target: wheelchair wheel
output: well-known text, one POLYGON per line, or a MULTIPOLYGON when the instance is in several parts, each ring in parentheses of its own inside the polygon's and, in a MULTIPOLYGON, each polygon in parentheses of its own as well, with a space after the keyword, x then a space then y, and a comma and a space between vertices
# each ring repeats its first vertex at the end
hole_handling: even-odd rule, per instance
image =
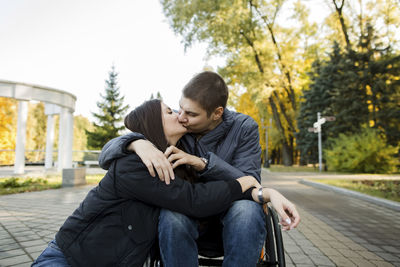
POLYGON ((257 265, 258 267, 271 266, 286 266, 283 242, 281 230, 277 213, 271 206, 267 206, 268 212, 266 219, 266 226, 267 234, 264 246, 264 250, 257 265))

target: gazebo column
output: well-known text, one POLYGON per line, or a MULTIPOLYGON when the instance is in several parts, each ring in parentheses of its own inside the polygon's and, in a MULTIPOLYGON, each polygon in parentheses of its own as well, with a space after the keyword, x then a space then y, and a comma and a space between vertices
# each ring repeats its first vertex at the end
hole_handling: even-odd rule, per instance
POLYGON ((45 106, 45 115, 47 115, 47 120, 46 145, 45 166, 46 169, 52 168, 53 164, 53 155, 54 135, 54 115, 60 113, 60 109, 57 105, 46 103, 45 106))
POLYGON ((65 130, 65 122, 66 108, 61 107, 60 109, 59 122, 59 131, 58 150, 58 167, 57 165, 58 171, 61 171, 64 166, 63 167, 64 149, 65 151, 64 146, 66 133, 65 130))
POLYGON ((53 159, 52 157, 53 153, 54 135, 54 116, 52 115, 48 115, 47 118, 46 145, 45 165, 46 170, 47 169, 52 168, 53 163, 53 159))
POLYGON ((61 107, 60 112, 59 138, 58 155, 58 170, 60 171, 64 168, 72 168, 72 149, 73 143, 72 145, 73 137, 73 119, 72 112, 68 109, 64 107, 61 107))
POLYGON ((26 131, 26 127, 28 111, 28 101, 25 101, 21 100, 19 101, 18 102, 18 111, 17 132, 16 145, 15 156, 14 173, 17 174, 23 174, 24 172, 25 160, 25 153, 26 131))
POLYGON ((72 160, 73 140, 73 116, 72 112, 68 109, 67 108, 66 117, 66 129, 65 144, 64 142, 65 148, 65 152, 64 163, 63 168, 72 168, 72 160))

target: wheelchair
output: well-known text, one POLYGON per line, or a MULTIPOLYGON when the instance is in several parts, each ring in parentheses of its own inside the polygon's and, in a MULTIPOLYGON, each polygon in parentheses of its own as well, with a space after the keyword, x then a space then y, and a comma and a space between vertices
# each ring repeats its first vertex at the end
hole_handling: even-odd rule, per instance
MULTIPOLYGON (((269 211, 266 215, 266 225, 267 235, 260 257, 256 266, 258 267, 273 266, 286 266, 285 261, 284 247, 281 230, 277 213, 271 206, 266 205, 263 209, 269 211)), ((223 258, 223 250, 221 244, 216 244, 211 250, 209 245, 207 249, 205 249, 199 246, 199 259, 198 257, 199 266, 222 266, 223 258)), ((146 262, 144 267, 163 267, 159 253, 154 253, 146 262)))

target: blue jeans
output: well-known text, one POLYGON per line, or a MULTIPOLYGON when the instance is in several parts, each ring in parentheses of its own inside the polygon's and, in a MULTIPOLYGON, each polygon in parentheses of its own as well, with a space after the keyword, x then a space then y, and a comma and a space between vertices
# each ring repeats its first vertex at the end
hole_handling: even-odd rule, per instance
POLYGON ((31 267, 71 267, 66 260, 65 256, 57 245, 55 240, 51 240, 53 241, 49 242, 48 246, 34 262, 32 263, 31 267))
MULTIPOLYGON (((255 202, 246 200, 241 200, 233 203, 230 208, 226 213, 222 214, 220 220, 223 226, 222 234, 224 251, 224 257, 223 266, 227 266, 231 267, 256 266, 266 236, 265 221, 265 215, 263 211, 262 206, 255 202)), ((182 214, 168 210, 162 209, 160 214, 159 227, 159 238, 161 258, 165 267, 188 266, 186 267, 198 266, 198 250, 196 241, 199 236, 199 221, 182 214)))

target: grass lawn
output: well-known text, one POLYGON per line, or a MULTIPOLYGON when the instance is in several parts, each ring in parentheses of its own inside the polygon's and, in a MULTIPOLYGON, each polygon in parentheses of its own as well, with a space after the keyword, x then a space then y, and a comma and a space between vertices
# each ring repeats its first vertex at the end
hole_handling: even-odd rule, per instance
MULTIPOLYGON (((51 175, 44 177, 40 177, 30 178, 32 177, 23 178, 19 177, 3 178, 0 179, 0 195, 12 194, 17 193, 36 191, 41 191, 41 190, 61 188, 62 179, 61 175, 51 175)), ((104 176, 104 174, 87 174, 86 177, 87 184, 91 184, 96 185, 104 176)))
MULTIPOLYGON (((277 165, 273 164, 275 165, 270 165, 270 168, 267 169, 271 171, 272 172, 313 172, 318 173, 319 171, 319 169, 317 165, 315 167, 310 165, 308 166, 303 166, 295 165, 291 166, 277 165)), ((327 170, 329 171, 323 171, 323 173, 339 173, 337 172, 327 170)))
POLYGON ((319 171, 318 167, 302 166, 295 165, 293 166, 275 165, 270 165, 270 168, 267 169, 271 171, 272 172, 319 172, 319 171))
POLYGON ((355 191, 373 196, 382 198, 394 201, 400 202, 400 180, 370 180, 372 179, 365 180, 359 179, 355 180, 351 179, 312 179, 312 181, 331 185, 355 191))

